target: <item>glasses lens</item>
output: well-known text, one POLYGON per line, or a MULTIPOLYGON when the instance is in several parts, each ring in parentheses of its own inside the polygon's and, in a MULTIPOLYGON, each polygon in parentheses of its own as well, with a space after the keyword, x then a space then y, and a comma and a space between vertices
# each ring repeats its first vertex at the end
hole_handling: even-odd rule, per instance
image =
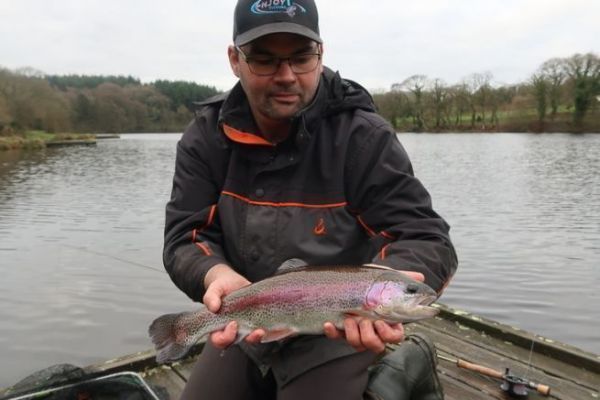
POLYGON ((248 64, 252 72, 258 75, 270 75, 274 74, 277 70, 280 62, 278 58, 274 57, 253 57, 247 59, 248 64))
POLYGON ((301 55, 290 57, 290 61, 291 67, 293 72, 298 73, 307 73, 313 71, 317 67, 320 56, 319 54, 305 54, 301 55))
POLYGON ((246 57, 246 61, 251 71, 257 75, 267 76, 269 75, 273 75, 278 71, 281 62, 288 62, 293 72, 299 74, 311 72, 317 67, 320 58, 320 54, 306 54, 296 55, 288 58, 270 57, 263 57, 259 56, 253 57, 246 57))

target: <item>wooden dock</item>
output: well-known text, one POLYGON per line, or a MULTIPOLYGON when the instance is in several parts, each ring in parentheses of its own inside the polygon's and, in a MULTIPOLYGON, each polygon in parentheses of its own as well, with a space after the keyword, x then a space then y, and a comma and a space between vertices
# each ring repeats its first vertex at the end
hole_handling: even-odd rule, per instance
POLYGON ((95 138, 99 140, 108 139, 120 139, 120 135, 115 133, 104 133, 100 134, 95 134, 95 138))
MULTIPOLYGON (((440 305, 441 313, 435 318, 406 325, 407 334, 421 332, 433 339, 438 352, 438 369, 447 400, 474 400, 507 399, 512 398, 500 388, 502 381, 456 366, 456 358, 501 371, 510 367, 511 374, 551 387, 548 397, 529 388, 528 399, 586 400, 600 398, 600 356, 508 326, 440 305)), ((138 371, 153 388, 161 399, 177 399, 183 388, 199 351, 199 345, 192 355, 180 362, 159 366, 154 361, 154 350, 123 357, 85 368, 90 373, 112 373, 120 371, 138 371)))
POLYGON ((79 140, 57 140, 49 141, 45 142, 46 147, 53 147, 76 146, 89 146, 96 145, 96 139, 83 139, 79 140))

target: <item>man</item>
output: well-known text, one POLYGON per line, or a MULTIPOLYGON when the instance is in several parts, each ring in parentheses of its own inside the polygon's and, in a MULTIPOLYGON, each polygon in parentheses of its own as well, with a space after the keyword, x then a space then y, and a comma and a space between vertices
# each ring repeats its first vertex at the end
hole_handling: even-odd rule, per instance
MULTIPOLYGON (((319 31, 316 4, 311 0, 256 1, 238 0, 234 15, 234 43, 227 50, 232 71, 240 80, 231 91, 204 102, 179 142, 171 202, 167 205, 164 262, 174 283, 195 301, 203 301, 212 312, 218 311, 223 296, 252 282, 272 276, 285 260, 298 257, 313 265, 354 264, 373 262, 405 271, 415 279, 423 280, 440 293, 456 270, 457 260, 448 235, 448 226, 432 209, 429 195, 413 174, 410 162, 390 125, 377 114, 370 95, 358 84, 344 79, 321 64, 324 50, 319 31)), ((329 323, 324 325, 324 336, 300 337, 273 345, 256 345, 265 333, 260 329, 250 333, 239 346, 230 346, 237 336, 237 325, 233 321, 223 331, 212 333, 181 398, 234 399, 362 398, 368 379, 367 369, 388 344, 404 340, 403 325, 388 326, 385 322, 347 319, 342 333, 329 323)))

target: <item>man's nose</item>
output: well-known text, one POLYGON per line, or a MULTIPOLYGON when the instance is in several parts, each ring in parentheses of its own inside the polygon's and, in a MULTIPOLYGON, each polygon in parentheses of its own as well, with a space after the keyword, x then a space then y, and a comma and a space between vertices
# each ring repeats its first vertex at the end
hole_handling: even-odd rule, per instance
POLYGON ((291 63, 290 59, 281 59, 277 71, 275 75, 275 79, 281 81, 292 81, 296 80, 296 75, 293 71, 291 67, 291 63))

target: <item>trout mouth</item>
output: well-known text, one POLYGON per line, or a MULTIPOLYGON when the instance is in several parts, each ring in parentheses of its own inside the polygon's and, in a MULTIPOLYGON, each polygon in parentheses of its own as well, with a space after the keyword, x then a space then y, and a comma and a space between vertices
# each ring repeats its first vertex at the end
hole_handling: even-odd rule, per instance
POLYGON ((400 322, 406 323, 432 317, 439 313, 439 309, 435 307, 430 306, 430 304, 437 300, 437 296, 433 295, 428 295, 424 296, 413 297, 411 300, 402 304, 397 304, 391 307, 392 308, 379 313, 381 317, 395 323, 400 322))
POLYGON ((437 296, 431 295, 427 296, 425 296, 421 299, 418 301, 417 305, 420 306, 428 306, 437 300, 437 296))
POLYGON ((413 304, 413 306, 405 310, 405 314, 401 317, 404 319, 404 322, 410 322, 422 319, 433 317, 439 313, 439 309, 434 307, 430 306, 433 302, 437 300, 437 296, 433 295, 428 295, 417 299, 413 304))

